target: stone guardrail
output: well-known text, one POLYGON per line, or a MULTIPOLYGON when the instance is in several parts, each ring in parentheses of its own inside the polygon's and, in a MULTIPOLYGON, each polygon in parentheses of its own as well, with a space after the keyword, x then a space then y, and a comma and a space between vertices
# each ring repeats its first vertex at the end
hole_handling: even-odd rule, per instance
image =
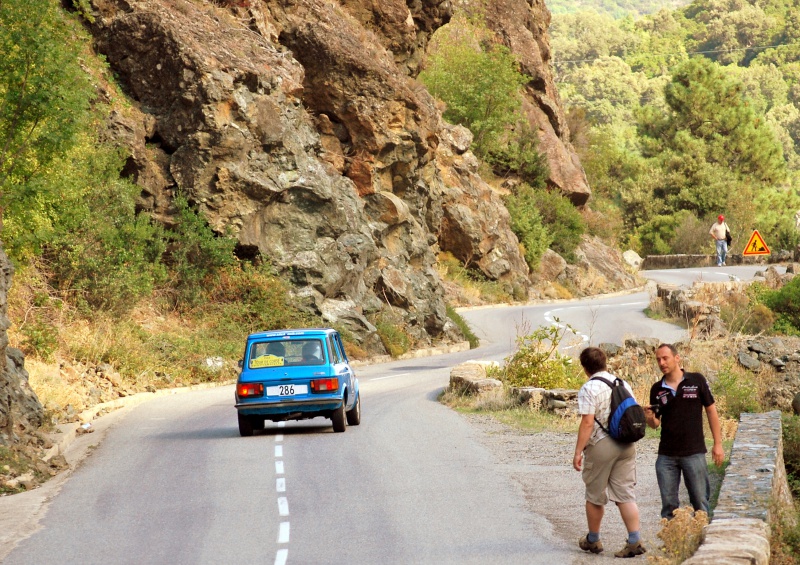
POLYGON ((701 545, 692 557, 683 563, 690 565, 750 564, 759 565, 768 565, 770 557, 770 524, 779 518, 783 510, 792 510, 793 504, 787 479, 783 456, 782 428, 780 410, 756 414, 742 413, 738 428, 712 521, 705 529, 701 545))
MULTIPOLYGON (((640 268, 642 270, 672 269, 677 268, 706 267, 712 267, 716 264, 714 255, 687 254, 676 254, 672 255, 648 255, 642 261, 640 268)), ((744 256, 740 254, 729 254, 726 259, 727 266, 736 265, 750 265, 765 264, 775 261, 778 257, 766 256, 744 256)))

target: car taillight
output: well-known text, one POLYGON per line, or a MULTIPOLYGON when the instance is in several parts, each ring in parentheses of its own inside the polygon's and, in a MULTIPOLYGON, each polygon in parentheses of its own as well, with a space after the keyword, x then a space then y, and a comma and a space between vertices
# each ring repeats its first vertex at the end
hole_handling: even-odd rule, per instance
POLYGON ((338 378, 326 378, 324 379, 315 379, 310 382, 311 391, 315 393, 323 392, 338 391, 339 385, 338 378))
POLYGON ((237 387, 237 395, 240 397, 263 396, 264 389, 263 384, 257 383, 239 383, 237 387))

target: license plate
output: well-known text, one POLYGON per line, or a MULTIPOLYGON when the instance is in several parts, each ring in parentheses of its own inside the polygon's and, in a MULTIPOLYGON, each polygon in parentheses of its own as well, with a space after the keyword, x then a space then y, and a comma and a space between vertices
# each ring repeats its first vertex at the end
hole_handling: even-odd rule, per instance
POLYGON ((267 387, 267 396, 289 397, 297 395, 308 394, 308 385, 300 385, 288 384, 286 385, 280 385, 267 387))

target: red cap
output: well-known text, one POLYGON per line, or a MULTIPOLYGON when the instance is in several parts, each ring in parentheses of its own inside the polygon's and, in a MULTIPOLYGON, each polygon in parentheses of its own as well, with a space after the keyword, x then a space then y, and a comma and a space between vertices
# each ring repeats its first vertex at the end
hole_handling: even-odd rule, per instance
POLYGON ((724 220, 724 216, 723 215, 719 215, 718 218, 719 221, 723 221, 724 220))

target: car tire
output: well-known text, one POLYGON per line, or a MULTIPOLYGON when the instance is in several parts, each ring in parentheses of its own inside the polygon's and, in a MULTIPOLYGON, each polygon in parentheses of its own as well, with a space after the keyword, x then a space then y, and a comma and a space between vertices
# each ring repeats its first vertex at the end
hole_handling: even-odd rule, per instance
POLYGON ((251 416, 251 425, 254 431, 263 431, 265 428, 265 420, 258 416, 251 416))
POLYGON ((331 417, 332 422, 333 426, 333 431, 338 433, 346 431, 347 421, 345 411, 345 403, 343 402, 341 406, 334 411, 331 417))
POLYGON ((253 421, 247 416, 238 413, 238 424, 240 435, 243 437, 249 437, 253 435, 254 430, 253 425, 253 421))
POLYGON ((353 408, 346 412, 347 425, 355 426, 360 424, 361 415, 360 396, 360 392, 357 396, 356 401, 353 408))

